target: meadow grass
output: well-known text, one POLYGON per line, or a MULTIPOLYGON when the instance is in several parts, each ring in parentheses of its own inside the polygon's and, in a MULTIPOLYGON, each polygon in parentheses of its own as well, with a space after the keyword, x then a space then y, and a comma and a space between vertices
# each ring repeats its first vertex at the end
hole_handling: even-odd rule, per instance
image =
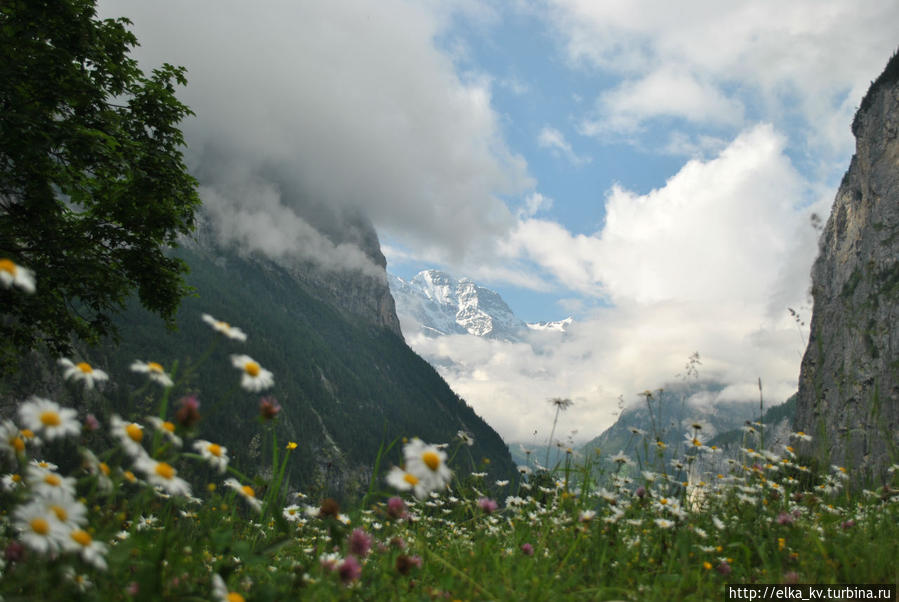
MULTIPOLYGON (((195 402, 169 403, 178 383, 157 364, 135 362, 159 393, 158 416, 95 416, 33 397, 20 403, 16 419, 2 421, 0 447, 3 476, 0 546, 4 550, 0 583, 2 600, 355 600, 722 600, 726 583, 898 583, 899 497, 895 479, 874 489, 848 490, 849 470, 836 466, 815 474, 797 459, 792 448, 759 451, 745 446, 726 471, 709 475, 701 467, 715 453, 696 432, 681 449, 669 450, 644 433, 636 458, 596 450, 583 459, 570 450, 556 467, 524 466, 518 479, 485 484, 486 473, 449 469, 448 454, 471 468, 465 437, 434 447, 417 440, 386 442, 372 461, 376 472, 364 497, 352 508, 341 508, 334 499, 312 499, 288 487, 283 470, 296 443, 276 440, 271 424, 281 408, 269 398, 262 406, 258 427, 271 448, 271 466, 263 476, 242 474, 229 465, 227 441, 206 441, 195 402)), ((245 390, 253 395, 270 386, 273 376, 246 356, 231 356, 245 390)), ((107 375, 83 362, 61 361, 67 376, 94 396, 107 375)), ((209 322, 228 338, 228 324, 209 322)))

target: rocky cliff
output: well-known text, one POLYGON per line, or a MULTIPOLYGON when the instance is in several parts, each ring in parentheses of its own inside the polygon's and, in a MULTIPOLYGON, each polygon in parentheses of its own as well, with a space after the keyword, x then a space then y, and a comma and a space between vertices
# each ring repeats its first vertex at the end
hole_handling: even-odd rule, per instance
POLYGON ((809 449, 823 462, 849 467, 859 482, 879 483, 891 463, 899 461, 899 52, 890 61, 884 73, 872 84, 853 122, 852 130, 856 138, 856 151, 840 187, 821 239, 819 254, 812 271, 812 293, 814 304, 809 343, 801 367, 795 427, 815 437, 809 449))

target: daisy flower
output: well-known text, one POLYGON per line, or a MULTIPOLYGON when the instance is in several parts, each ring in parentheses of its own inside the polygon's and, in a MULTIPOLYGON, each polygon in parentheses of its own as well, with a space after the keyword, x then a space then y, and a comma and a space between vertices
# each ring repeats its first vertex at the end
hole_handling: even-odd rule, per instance
POLYGON ((177 447, 182 447, 182 439, 175 434, 175 426, 172 422, 166 421, 154 416, 147 416, 146 420, 167 439, 177 447))
POLYGON ((42 467, 36 463, 30 463, 27 468, 26 475, 26 481, 37 496, 47 496, 54 495, 61 492, 70 496, 74 497, 75 493, 75 486, 76 480, 72 477, 66 477, 59 474, 50 469, 42 467))
POLYGON ((21 404, 18 411, 22 424, 29 430, 39 434, 49 440, 70 435, 80 435, 81 425, 77 418, 77 413, 74 409, 62 408, 55 402, 32 395, 27 401, 21 404))
POLYGON ((97 382, 107 381, 108 377, 107 373, 101 370, 93 368, 89 363, 83 362, 75 363, 69 359, 65 358, 58 359, 58 364, 64 368, 64 378, 68 380, 83 381, 86 389, 92 389, 97 382))
POLYGON ((670 520, 661 518, 654 519, 654 521, 657 526, 663 529, 668 529, 674 526, 675 522, 670 520))
POLYGON ((697 430, 687 432, 684 436, 685 440, 688 447, 696 449, 703 450, 705 446, 705 436, 697 430))
POLYGON ((14 526, 20 532, 22 543, 29 548, 39 553, 46 554, 59 550, 63 546, 69 531, 66 525, 59 521, 54 511, 48 507, 44 500, 37 499, 25 504, 18 506, 13 513, 14 526))
POLYGON ((142 445, 144 434, 142 426, 134 422, 129 423, 124 421, 117 415, 112 415, 110 419, 110 428, 113 435, 120 443, 126 452, 133 457, 140 457, 147 454, 142 445))
POLYGON ((146 475, 147 481, 152 485, 163 490, 168 494, 190 496, 191 490, 189 483, 177 476, 177 470, 165 462, 159 462, 145 454, 135 459, 135 468, 146 475))
POLYGON ((17 426, 10 420, 4 420, 0 425, 0 451, 6 454, 12 462, 17 456, 25 451, 25 442, 17 426))
POLYGON ((620 465, 625 465, 623 464, 631 465, 635 465, 632 459, 621 451, 620 451, 610 458, 611 461, 620 465))
POLYGON ((282 512, 282 516, 288 521, 297 523, 302 521, 302 509, 297 504, 293 504, 284 508, 282 512))
POLYGON ((234 367, 240 369, 243 373, 241 385, 245 390, 252 392, 258 392, 273 386, 274 382, 273 375, 270 371, 264 369, 250 357, 246 355, 232 355, 231 359, 234 367))
POLYGON ((227 453, 227 448, 205 440, 198 440, 193 443, 193 447, 202 455, 202 457, 220 473, 224 473, 227 468, 229 460, 227 453))
POLYGON ((170 387, 174 384, 169 375, 165 373, 162 365, 155 362, 144 362, 136 359, 129 368, 135 372, 148 374, 151 380, 165 387, 170 387))
POLYGON ((247 336, 240 328, 232 326, 226 322, 217 320, 210 315, 204 313, 202 316, 202 320, 213 327, 213 329, 231 339, 238 340, 242 342, 246 342, 247 336))
POLYGON ((427 444, 416 437, 404 446, 403 452, 405 459, 406 471, 425 483, 425 487, 430 491, 444 488, 449 481, 452 474, 446 463, 446 453, 436 446, 427 444))
POLYGON ((224 484, 235 491, 257 512, 261 512, 262 506, 262 502, 256 498, 255 492, 252 487, 241 485, 235 478, 228 478, 224 484))
POLYGON ((429 491, 425 483, 418 477, 398 467, 393 467, 388 473, 385 479, 390 486, 400 491, 407 491, 412 490, 417 498, 424 499, 427 495, 429 491))
POLYGON ((212 580, 212 594, 215 602, 244 602, 245 598, 240 594, 236 592, 230 592, 221 576, 214 572, 212 580))
POLYGON ((0 282, 6 289, 15 286, 30 294, 35 292, 35 283, 33 271, 22 266, 18 265, 8 258, 2 258, 0 261, 0 282))
POLYGON ((92 565, 100 570, 107 570, 107 565, 105 556, 107 551, 107 545, 93 539, 91 535, 86 531, 82 529, 73 529, 68 533, 68 537, 64 542, 63 546, 69 551, 78 553, 84 561, 92 565))
POLYGON ((473 446, 474 440, 472 436, 467 432, 463 430, 459 430, 456 435, 459 440, 464 444, 468 446, 473 446))

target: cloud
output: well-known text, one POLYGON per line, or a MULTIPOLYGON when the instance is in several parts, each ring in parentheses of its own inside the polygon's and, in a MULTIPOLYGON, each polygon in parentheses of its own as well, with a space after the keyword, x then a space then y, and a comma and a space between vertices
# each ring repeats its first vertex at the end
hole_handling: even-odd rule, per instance
POLYGON ((553 22, 570 61, 626 79, 623 83, 599 96, 596 113, 587 122, 598 134, 604 127, 635 127, 661 114, 677 115, 697 123, 703 121, 702 106, 711 109, 706 116, 709 124, 721 124, 729 106, 739 113, 735 92, 762 114, 780 116, 784 121, 800 117, 809 145, 843 155, 852 147, 847 125, 869 82, 875 78, 896 46, 895 25, 899 20, 899 4, 890 0, 840 0, 824 3, 813 0, 786 2, 768 0, 746 3, 669 2, 650 0, 617 3, 582 0, 549 0, 540 3, 546 17, 553 22), (672 99, 657 94, 660 89, 675 91, 672 99))
POLYGON ((591 162, 591 158, 577 155, 573 150, 570 144, 559 130, 548 126, 544 126, 538 136, 538 147, 551 149, 554 154, 563 156, 576 167, 591 162))
POLYGON ((436 363, 442 375, 508 440, 528 440, 535 428, 547 430, 553 415, 545 400, 559 395, 576 401, 561 424, 581 425, 579 437, 594 437, 610 423, 620 395, 631 402, 639 391, 670 383, 694 350, 702 355, 701 377, 727 385, 714 399, 741 400, 757 389, 756 378, 762 378, 768 400, 782 401, 795 391, 804 336, 786 310, 806 304, 811 263, 816 253, 816 234, 808 222, 810 210, 820 210, 821 203, 785 154, 785 137, 770 125, 759 125, 742 132, 712 159, 690 161, 662 187, 641 195, 615 185, 606 194, 606 223, 593 235, 575 235, 549 219, 522 218, 502 249, 511 261, 531 260, 542 268, 544 276, 593 298, 604 295, 608 303, 581 317, 563 339, 537 332, 525 343, 514 344, 457 336, 438 339, 410 338, 411 347, 436 363))
MULTIPOLYGON (((375 6, 361 1, 299 3, 283 0, 261 2, 163 0, 151 3, 133 0, 101 3, 101 15, 131 17, 141 47, 135 51, 145 69, 167 62, 187 66, 189 86, 178 94, 198 115, 185 124, 190 162, 201 176, 207 201, 225 197, 234 201, 234 173, 239 171, 253 187, 262 182, 280 191, 277 203, 318 228, 304 213, 311 206, 321 213, 328 207, 363 208, 379 230, 442 256, 459 258, 514 225, 514 219, 501 197, 524 193, 534 187, 524 160, 505 145, 486 83, 463 80, 451 60, 434 42, 456 18, 491 20, 491 13, 470 2, 452 10, 441 4, 388 0, 375 6)), ((251 213, 273 205, 272 196, 240 198, 241 207, 251 213)), ((235 212, 218 212, 218 219, 234 219, 235 212)), ((224 230, 234 230, 233 224, 220 224, 224 230)))

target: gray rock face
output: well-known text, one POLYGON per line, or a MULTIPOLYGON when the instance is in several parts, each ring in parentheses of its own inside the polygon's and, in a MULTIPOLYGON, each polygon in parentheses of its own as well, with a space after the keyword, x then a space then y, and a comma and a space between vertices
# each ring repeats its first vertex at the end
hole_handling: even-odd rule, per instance
POLYGON ((899 461, 899 57, 897 53, 868 92, 853 123, 857 146, 848 171, 844 176, 820 242, 820 251, 812 272, 812 291, 814 306, 809 343, 801 367, 795 428, 815 437, 809 448, 822 462, 848 467, 858 483, 880 484, 889 465, 899 461))

